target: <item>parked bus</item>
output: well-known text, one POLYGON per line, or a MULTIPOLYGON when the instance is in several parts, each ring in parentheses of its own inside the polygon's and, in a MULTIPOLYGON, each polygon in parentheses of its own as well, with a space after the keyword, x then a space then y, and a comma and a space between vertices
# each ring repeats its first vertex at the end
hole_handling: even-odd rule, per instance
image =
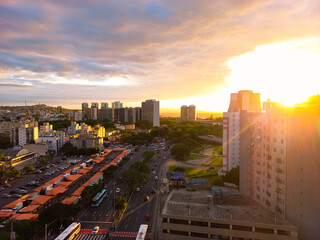
POLYGON ((103 189, 105 190, 101 190, 103 191, 99 193, 92 199, 92 203, 91 206, 94 207, 98 207, 99 205, 107 195, 106 189, 103 189))
POLYGON ((73 222, 69 227, 64 230, 57 238, 54 239, 57 240, 71 240, 76 236, 74 235, 78 234, 81 228, 81 224, 76 222, 73 222))
POLYGON ((144 224, 140 225, 140 226, 139 230, 137 234, 136 240, 145 240, 146 238, 147 231, 148 229, 148 225, 144 224))

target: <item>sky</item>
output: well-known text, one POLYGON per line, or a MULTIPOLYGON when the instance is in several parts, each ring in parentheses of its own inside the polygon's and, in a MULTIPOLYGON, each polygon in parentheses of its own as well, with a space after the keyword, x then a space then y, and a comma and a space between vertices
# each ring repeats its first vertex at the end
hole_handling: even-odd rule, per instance
POLYGON ((139 106, 140 102, 150 98, 160 100, 161 111, 178 108, 185 104, 195 104, 197 109, 218 112, 227 110, 231 92, 248 89, 261 93, 262 102, 268 99, 282 102, 288 105, 307 100, 308 96, 319 93, 320 87, 320 1, 264 0, 255 1, 245 0, 169 0, 165 1, 129 0, 91 0, 46 1, 28 0, 1 0, 0 8, 0 105, 19 105, 41 103, 53 106, 60 105, 71 108, 80 108, 81 102, 103 102, 122 101, 125 106, 139 106))

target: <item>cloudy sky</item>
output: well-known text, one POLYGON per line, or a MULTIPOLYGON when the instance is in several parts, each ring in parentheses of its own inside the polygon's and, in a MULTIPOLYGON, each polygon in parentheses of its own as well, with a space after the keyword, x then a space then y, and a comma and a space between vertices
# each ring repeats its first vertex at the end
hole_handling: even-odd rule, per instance
POLYGON ((312 94, 319 93, 320 85, 320 1, 310 0, 261 0, 257 1, 243 0, 170 0, 164 1, 130 0, 90 1, 70 0, 66 1, 2 0, 0 4, 0 105, 17 105, 27 103, 43 103, 54 106, 61 105, 67 107, 80 108, 81 102, 88 101, 108 102, 119 100, 130 106, 138 105, 143 99, 154 98, 160 100, 162 108, 179 107, 183 104, 195 104, 199 110, 218 111, 227 111, 230 93, 244 89, 250 89, 261 93, 262 100, 282 101, 289 104, 299 95, 301 100, 312 94))

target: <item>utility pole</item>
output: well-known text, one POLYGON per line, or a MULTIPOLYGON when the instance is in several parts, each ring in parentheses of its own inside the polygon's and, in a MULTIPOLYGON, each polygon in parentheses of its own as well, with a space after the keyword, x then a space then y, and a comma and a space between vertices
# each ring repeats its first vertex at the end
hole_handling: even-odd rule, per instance
POLYGON ((11 222, 11 229, 10 238, 11 240, 15 240, 16 239, 15 236, 15 232, 13 230, 13 222, 11 222))
POLYGON ((45 240, 47 240, 47 224, 45 224, 45 240))

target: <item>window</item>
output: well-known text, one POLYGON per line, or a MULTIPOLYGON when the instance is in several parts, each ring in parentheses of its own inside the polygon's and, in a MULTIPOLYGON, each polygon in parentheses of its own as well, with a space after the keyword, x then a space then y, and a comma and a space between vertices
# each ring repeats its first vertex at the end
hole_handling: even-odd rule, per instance
POLYGON ((170 219, 170 223, 180 224, 189 225, 188 220, 174 219, 170 219))
POLYGON ((234 230, 246 231, 250 231, 251 232, 252 231, 252 227, 251 226, 247 226, 233 225, 232 228, 234 230))
POLYGON ((201 233, 191 232, 191 236, 197 237, 204 238, 208 239, 208 234, 201 233))
POLYGON ((188 232, 183 231, 171 230, 170 229, 170 234, 181 235, 188 236, 188 232))
POLYGON ((211 227, 215 228, 219 228, 228 229, 230 228, 229 224, 225 224, 215 223, 211 223, 211 227))
POLYGON ((196 221, 191 221, 191 225, 198 226, 208 227, 208 222, 196 221))
POLYGON ((257 228, 259 227, 255 228, 255 231, 258 232, 263 233, 274 234, 274 230, 273 229, 261 228, 257 228))

